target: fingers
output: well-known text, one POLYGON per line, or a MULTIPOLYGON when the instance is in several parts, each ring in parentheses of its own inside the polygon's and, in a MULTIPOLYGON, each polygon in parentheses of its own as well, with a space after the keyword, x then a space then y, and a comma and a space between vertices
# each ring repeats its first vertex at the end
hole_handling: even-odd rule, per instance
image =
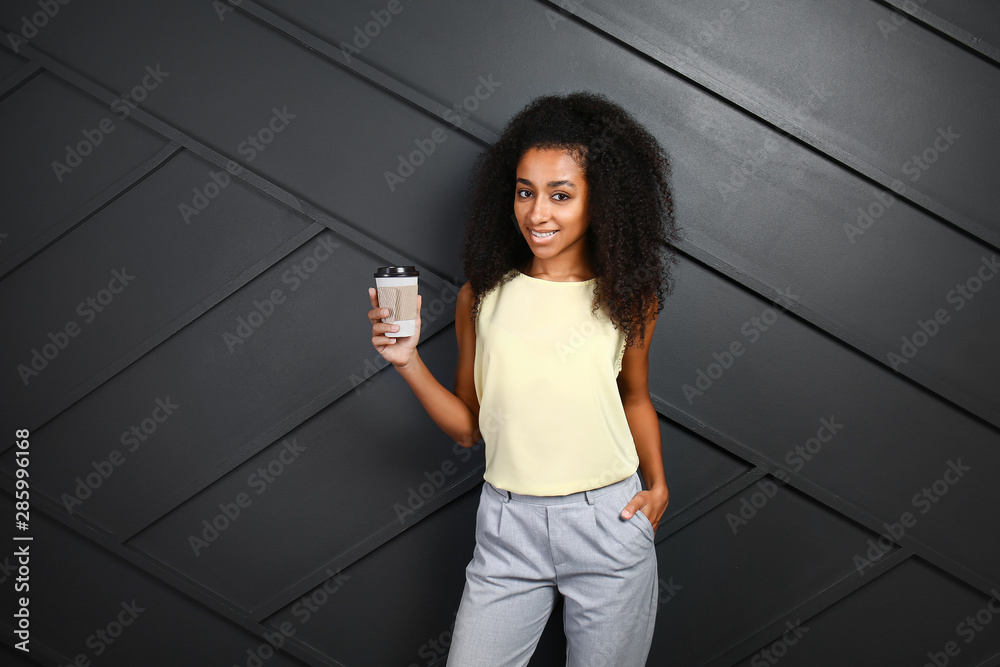
POLYGON ((371 304, 373 308, 369 313, 369 318, 376 318, 383 317, 381 311, 386 309, 380 309, 378 302, 377 291, 373 288, 369 287, 368 290, 371 304))
POLYGON ((369 320, 372 322, 372 333, 373 331, 372 343, 374 346, 387 345, 393 345, 397 342, 396 338, 383 335, 387 332, 393 332, 398 330, 398 325, 385 323, 380 320, 389 314, 387 309, 378 307, 377 289, 369 287, 368 291, 372 308, 368 313, 369 320))
POLYGON ((399 331, 399 325, 394 323, 383 323, 377 320, 373 320, 372 330, 373 334, 373 338, 383 339, 387 339, 388 341, 395 342, 395 338, 384 335, 387 333, 394 333, 399 331))
POLYGON ((373 330, 376 333, 394 333, 399 331, 399 325, 393 324, 379 323, 374 325, 373 330))
POLYGON ((629 520, 634 514, 636 509, 637 509, 643 504, 635 498, 629 502, 622 511, 621 516, 629 520))
MULTIPOLYGON (((637 494, 625 507, 622 511, 621 516, 626 519, 630 519, 634 516, 636 511, 645 507, 648 503, 644 498, 637 494)), ((654 535, 658 527, 659 520, 654 524, 649 514, 644 512, 646 514, 646 518, 653 528, 654 535)))
POLYGON ((642 492, 634 496, 625 507, 621 513, 622 518, 630 519, 635 514, 636 510, 640 509, 646 505, 647 503, 646 499, 640 495, 642 492))
POLYGON ((388 309, 383 308, 379 308, 377 295, 377 291, 373 288, 369 287, 368 291, 373 309, 368 312, 368 317, 373 323, 380 322, 381 318, 388 316, 389 312, 388 309))

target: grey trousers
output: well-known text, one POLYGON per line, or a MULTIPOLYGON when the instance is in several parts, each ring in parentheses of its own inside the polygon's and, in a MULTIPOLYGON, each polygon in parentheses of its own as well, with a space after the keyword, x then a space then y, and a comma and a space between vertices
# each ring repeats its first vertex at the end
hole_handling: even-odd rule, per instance
POLYGON ((632 476, 608 486, 564 496, 533 496, 508 493, 484 481, 477 517, 475 553, 466 570, 466 583, 457 615, 447 663, 447 667, 521 667, 528 664, 555 603, 557 591, 564 596, 564 628, 567 640, 567 667, 644 667, 652 638, 658 602, 658 578, 653 527, 641 510, 625 521, 619 513, 642 487, 637 470, 632 476))

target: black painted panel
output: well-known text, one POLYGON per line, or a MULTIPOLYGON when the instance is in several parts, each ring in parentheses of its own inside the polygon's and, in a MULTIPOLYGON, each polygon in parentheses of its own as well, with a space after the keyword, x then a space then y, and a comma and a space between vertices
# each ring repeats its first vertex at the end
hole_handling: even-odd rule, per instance
MULTIPOLYGON (((947 404, 954 400, 999 425, 996 280, 989 282, 959 311, 947 293, 974 275, 988 249, 955 226, 880 192, 838 162, 864 160, 895 178, 940 127, 962 134, 915 183, 934 210, 996 232, 997 67, 915 21, 883 37, 877 18, 896 16, 879 2, 753 4, 730 0, 675 4, 589 3, 666 51, 679 54, 727 6, 740 12, 690 63, 731 86, 732 94, 802 123, 837 154, 807 148, 545 1, 401 3, 402 9, 354 56, 448 107, 468 101, 470 117, 493 133, 525 102, 542 93, 590 88, 621 102, 660 138, 673 158, 677 208, 691 251, 715 269, 683 260, 652 346, 651 390, 700 423, 750 448, 729 453, 661 417, 665 467, 672 497, 668 519, 743 472, 753 450, 801 474, 826 492, 813 500, 790 488, 753 484, 659 543, 662 606, 650 664, 693 664, 768 640, 755 632, 781 620, 843 577, 850 579, 872 533, 821 504, 825 501, 894 522, 910 511, 912 547, 938 566, 914 557, 811 619, 812 632, 782 664, 917 664, 957 634, 956 623, 986 603, 957 579, 971 572, 999 582, 995 484, 1000 465, 997 429, 947 404), (824 333, 823 327, 875 353, 892 351, 940 307, 952 317, 902 370, 930 386, 930 392, 824 333), (793 291, 822 324, 812 327, 781 311, 765 330, 751 319, 768 316, 768 303, 720 275, 712 255, 739 281, 793 291), (684 397, 700 370, 716 374, 704 396, 684 397), (745 525, 732 520, 748 501, 766 499, 745 525), (735 342, 746 348, 728 367, 712 367, 735 342), (874 216, 870 228, 848 237, 862 207, 874 216), (484 78, 493 88, 485 99, 474 98, 484 78)), ((34 405, 56 414, 61 398, 165 325, 182 329, 35 432, 34 491, 57 499, 121 445, 121 431, 142 422, 155 430, 79 509, 100 526, 125 537, 191 497, 133 541, 243 604, 288 605, 270 620, 291 619, 296 597, 335 558, 352 574, 298 635, 333 660, 353 664, 428 664, 446 641, 471 553, 478 484, 366 555, 392 528, 392 497, 452 453, 449 444, 391 368, 291 432, 308 443, 300 469, 295 462, 197 560, 184 555, 188 527, 248 484, 249 472, 279 454, 286 432, 345 385, 374 371, 362 293, 380 259, 345 243, 294 293, 280 276, 315 247, 316 238, 192 322, 177 316, 246 269, 236 258, 258 259, 305 222, 259 194, 237 197, 231 186, 193 225, 206 223, 207 242, 185 245, 173 234, 165 246, 183 253, 142 255, 160 290, 130 313, 108 311, 108 331, 81 347, 34 405), (277 285, 290 299, 230 353, 223 336, 277 285), (242 222, 269 224, 274 242, 258 254, 242 222), (405 411, 389 420, 372 398, 387 387, 405 411), (157 398, 179 405, 166 422, 155 421, 157 398), (417 448, 385 444, 408 425, 417 448), (358 541, 388 526, 370 545, 358 541)), ((183 143, 203 143, 449 278, 457 275, 469 165, 483 144, 454 129, 407 181, 390 192, 384 174, 444 122, 328 60, 239 8, 209 2, 133 3, 98 0, 65 4, 31 43, 92 82, 119 93, 159 66, 170 73, 143 104, 183 143), (240 146, 285 108, 293 115, 262 151, 240 146)), ((50 320, 86 286, 86 258, 151 247, 155 221, 175 214, 178 200, 154 189, 205 185, 164 176, 186 161, 208 169, 185 152, 0 284, 0 294, 50 320)), ((163 144, 155 131, 134 131, 147 150, 92 174, 79 192, 46 185, 50 159, 38 147, 61 130, 77 132, 108 109, 60 80, 56 67, 4 100, 8 145, 17 146, 12 194, 41 230, 102 190, 163 144)), ((73 650, 93 629, 93 604, 141 580, 167 598, 174 590, 43 517, 53 573, 45 609, 62 619, 59 649, 73 650)), ((147 630, 155 636, 123 664, 243 664, 256 637, 180 595, 147 630), (200 611, 194 642, 172 617, 188 618, 200 611), (207 647, 197 660, 170 652, 207 647)), ((338 46, 389 7, 384 0, 333 3, 297 0, 270 4, 296 24, 338 46)), ((454 331, 448 326, 422 342, 426 357, 445 387, 453 385, 454 331)), ((929 2, 920 6, 988 37, 992 7, 929 2)), ((552 617, 532 664, 562 664, 561 619, 552 617)), ((952 664, 975 664, 1000 649, 993 623, 952 664)), ((0 27, 13 28, 38 2, 19 0, 0 5, 0 27)), ((0 49, 0 72, 14 60, 0 49)))
MULTIPOLYGON (((397 532, 406 530, 429 511, 423 506, 452 489, 482 482, 483 446, 470 451, 453 442, 428 417, 399 373, 388 367, 359 388, 351 392, 136 537, 130 543, 245 608, 253 609, 359 544, 368 549, 397 532), (206 520, 218 531, 205 527, 206 520), (255 558, 241 557, 252 552, 255 558)), ((421 345, 421 356, 437 378, 455 377, 454 330, 449 327, 421 345)))
POLYGON ((5 643, 0 642, 0 656, 2 656, 3 664, 10 667, 33 667, 40 664, 47 664, 38 659, 37 655, 33 654, 29 651, 28 653, 12 647, 5 643))
POLYGON ((273 250, 305 229, 309 220, 186 152, 176 156, 146 179, 0 283, 0 306, 20 323, 18 327, 4 332, 5 343, 0 350, 0 364, 11 371, 4 374, 1 387, 19 416, 35 415, 64 399, 65 395, 139 344, 161 331, 216 291, 223 288, 273 250), (197 215, 182 212, 207 186, 216 187, 216 181, 224 185, 197 215))
POLYGON ((705 496, 751 468, 747 463, 670 421, 660 418, 660 426, 665 475, 670 493, 670 501, 666 511, 661 518, 661 525, 700 500, 705 496))
MULTIPOLYGON (((234 624, 151 575, 36 511, 31 514, 30 571, 31 646, 44 645, 74 661, 81 653, 94 665, 112 667, 245 664, 248 659, 247 651, 256 651, 265 640, 234 624)), ((6 517, 14 517, 14 500, 6 493, 0 493, 0 512, 6 517)), ((294 666, 304 664, 286 654, 277 654, 268 661, 268 665, 294 666)), ((13 610, 12 590, 6 589, 3 608, 13 610)), ((7 544, 13 544, 7 529, 7 544)))
POLYGON ((0 142, 3 146, 4 162, 11 166, 4 170, 4 231, 7 235, 0 244, 0 263, 4 262, 55 226, 71 213, 153 155, 166 143, 165 139, 143 126, 123 118, 117 110, 81 93, 46 71, 34 78, 0 103, 0 142))
POLYGON ((1000 148, 1000 138, 994 130, 994 119, 1000 116, 1000 73, 994 64, 950 44, 940 36, 909 20, 892 32, 882 27, 897 13, 869 0, 818 4, 804 0, 777 5, 752 3, 747 0, 714 0, 707 2, 663 3, 649 1, 637 4, 583 3, 661 49, 691 62, 703 72, 804 127, 807 131, 918 190, 991 231, 995 243, 1000 225, 995 213, 1000 202, 995 183, 997 172, 994 156, 1000 148), (925 163, 911 159, 930 149, 925 163), (811 95, 811 91, 824 90, 822 98, 811 95), (932 156, 936 140, 940 154, 932 156))
MULTIPOLYGON (((84 479, 118 450, 123 462, 81 505, 73 503, 73 509, 117 534, 137 530, 230 468, 227 462, 244 455, 251 441, 330 388, 368 370, 364 360, 371 358, 370 338, 365 338, 366 291, 375 268, 385 263, 325 230, 36 432, 37 442, 48 454, 36 472, 35 486, 58 501, 78 487, 77 477, 84 479), (354 333, 341 327, 352 319, 360 324, 354 333), (132 436, 131 426, 137 426, 145 440, 132 436)), ((11 468, 8 454, 4 468, 11 468)))
POLYGON ((742 189, 728 190, 739 180, 731 171, 740 154, 707 165, 685 160, 683 170, 698 182, 690 182, 692 198, 682 204, 682 217, 691 224, 686 236, 691 242, 772 287, 794 296, 794 301, 829 321, 827 328, 845 332, 849 340, 865 343, 867 352, 896 369, 921 379, 929 374, 935 379, 934 389, 1000 426, 1000 400, 989 379, 1000 370, 1000 354, 993 342, 1000 320, 1000 257, 990 247, 957 233, 894 195, 849 177, 843 169, 740 117, 712 114, 717 126, 732 140, 745 133, 746 153, 773 145, 777 150, 742 189))
POLYGON ((830 608, 811 618, 794 618, 784 632, 738 665, 742 667, 761 667, 778 663, 790 667, 837 667, 848 664, 860 667, 894 665, 971 667, 983 664, 1000 649, 1000 592, 993 598, 988 598, 964 586, 917 558, 910 558, 830 608))
POLYGON ((678 268, 678 288, 661 314, 651 351, 651 391, 714 427, 887 522, 896 522, 908 511, 917 521, 908 533, 985 576, 1000 577, 1000 534, 982 529, 981 516, 996 516, 1000 509, 994 482, 1000 472, 1000 436, 989 428, 791 316, 696 265, 684 261, 678 268), (939 482, 937 492, 925 497, 923 490, 939 482), (972 470, 951 473, 951 462, 972 470), (729 351, 735 343, 743 352, 735 357, 729 351))
POLYGON ((649 664, 701 665, 721 652, 723 648, 748 636, 838 580, 854 572, 853 556, 866 548, 869 532, 767 476, 657 545, 659 576, 662 590, 649 664))
MULTIPOLYGON (((310 2, 282 3, 274 8, 336 44, 365 44, 353 57, 373 64, 449 106, 457 102, 472 119, 497 133, 507 118, 537 93, 595 89, 624 104, 657 135, 673 158, 678 218, 690 243, 733 265, 738 270, 777 289, 791 288, 800 303, 847 332, 852 340, 870 342, 872 353, 906 372, 934 375, 937 390, 1000 426, 1000 397, 988 379, 1000 373, 1000 351, 992 342, 1000 321, 1000 289, 993 277, 1000 271, 990 248, 962 234, 888 190, 876 187, 841 166, 739 110, 606 39, 544 3, 522 0, 483 7, 475 3, 402 4, 403 9, 366 44, 354 29, 367 29, 378 2, 333 8, 310 2), (466 112, 461 105, 474 81, 485 71, 507 84, 482 102, 472 99, 466 112), (427 39, 446 40, 464 56, 454 59, 452 50, 426 49, 427 39), (558 63, 558 86, 552 87, 547 70, 533 66, 534 62, 558 63), (936 333, 924 341, 920 323, 936 333), (916 335, 921 347, 903 346, 916 335), (650 82, 637 93, 634 81, 650 82)), ((781 80, 782 97, 772 102, 792 109, 801 122, 820 122, 837 101, 840 117, 857 108, 856 98, 873 99, 872 93, 834 79, 836 60, 825 53, 827 64, 781 80)), ((959 96, 955 113, 971 114, 969 130, 939 161, 954 160, 965 186, 998 173, 989 152, 996 149, 992 120, 959 96)), ((660 12, 711 12, 708 4, 662 5, 660 12)), ((906 141, 893 116, 878 121, 893 124, 878 140, 906 141)), ((936 39, 907 56, 912 60, 934 59, 936 39)), ((899 168, 917 147, 903 142, 893 154, 899 168)), ((759 57, 779 58, 767 39, 755 45, 759 57)), ((923 84, 890 80, 893 86, 911 85, 913 95, 925 94, 923 84)), ((767 21, 759 9, 746 9, 747 22, 767 21)), ((991 198, 995 188, 978 185, 974 196, 991 198)), ((710 55, 726 41, 722 38, 703 49, 710 55)), ((730 34, 744 17, 739 14, 726 29, 730 34)), ((603 3, 602 11, 626 12, 603 3)), ((913 117, 929 123, 930 112, 913 117)), ((894 78, 893 71, 876 74, 894 78)))
MULTIPOLYGON (((143 66, 160 64, 170 74, 162 85, 163 95, 150 96, 144 108, 220 152, 324 208, 348 222, 365 228, 372 236, 443 275, 456 276, 463 224, 462 203, 467 188, 468 168, 480 146, 442 121, 424 114, 236 10, 219 14, 215 5, 197 0, 143 4, 141 22, 158 27, 155 31, 129 29, 137 19, 135 6, 105 0, 73 7, 73 22, 54 21, 36 41, 59 57, 73 60, 74 66, 113 89, 130 87, 143 77, 143 66), (420 150, 419 144, 427 148, 412 161, 421 163, 406 180, 390 189, 384 172, 399 170, 400 157, 420 150), (274 121, 279 130, 258 149, 246 142, 272 122, 274 108, 291 116, 274 121)), ((14 10, 0 11, 2 21, 14 10)))
MULTIPOLYGON (((299 637, 346 665, 426 665, 436 658, 441 658, 450 643, 451 633, 465 583, 465 568, 471 560, 475 544, 475 521, 482 487, 481 483, 428 518, 417 523, 361 560, 342 571, 340 581, 328 582, 327 589, 334 592, 313 602, 315 611, 309 609, 310 595, 299 598, 265 621, 275 627, 284 622, 294 623, 299 637)), ((325 591, 319 586, 311 595, 325 591)))
POLYGON ((5 49, 0 49, 0 81, 18 70, 27 62, 23 57, 16 55, 5 49))

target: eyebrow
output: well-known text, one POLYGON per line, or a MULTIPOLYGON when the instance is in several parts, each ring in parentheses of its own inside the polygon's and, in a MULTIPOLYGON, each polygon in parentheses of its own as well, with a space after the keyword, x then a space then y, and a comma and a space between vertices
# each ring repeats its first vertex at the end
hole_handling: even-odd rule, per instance
MULTIPOLYGON (((571 181, 565 180, 561 180, 557 181, 550 181, 547 185, 551 188, 559 187, 564 185, 576 189, 576 187, 571 181)), ((524 184, 533 187, 534 185, 530 180, 523 178, 516 178, 516 182, 524 184)))

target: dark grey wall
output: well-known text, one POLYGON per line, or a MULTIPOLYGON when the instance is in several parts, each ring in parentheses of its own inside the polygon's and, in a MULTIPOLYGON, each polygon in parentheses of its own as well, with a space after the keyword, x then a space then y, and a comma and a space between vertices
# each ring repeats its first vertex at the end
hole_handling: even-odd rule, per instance
MULTIPOLYGON (((455 372, 454 295, 464 281, 459 256, 472 161, 514 112, 538 94, 591 88, 621 102, 658 136, 673 158, 678 220, 685 230, 675 292, 665 305, 651 350, 651 393, 661 417, 664 459, 672 501, 656 535, 662 596, 649 665, 1000 665, 1000 391, 999 187, 1000 11, 995 4, 933 0, 598 2, 375 0, 371 2, 141 2, 17 0, 0 7, 0 127, 4 171, 0 258, 4 416, 0 503, 7 537, 13 532, 17 428, 30 429, 30 567, 31 658, 45 665, 442 665, 472 548, 484 454, 458 448, 431 421, 406 385, 370 347, 366 292, 375 266, 418 264, 424 301, 421 356, 449 388, 455 372), (418 166, 386 180, 419 147, 418 166), (128 90, 143 100, 136 109, 117 99, 128 90)), ((562 665, 561 607, 556 607, 532 665, 562 665)), ((15 547, 3 547, 4 638, 13 645, 15 547)), ((26 664, 25 655, 6 650, 4 664, 26 664)))

